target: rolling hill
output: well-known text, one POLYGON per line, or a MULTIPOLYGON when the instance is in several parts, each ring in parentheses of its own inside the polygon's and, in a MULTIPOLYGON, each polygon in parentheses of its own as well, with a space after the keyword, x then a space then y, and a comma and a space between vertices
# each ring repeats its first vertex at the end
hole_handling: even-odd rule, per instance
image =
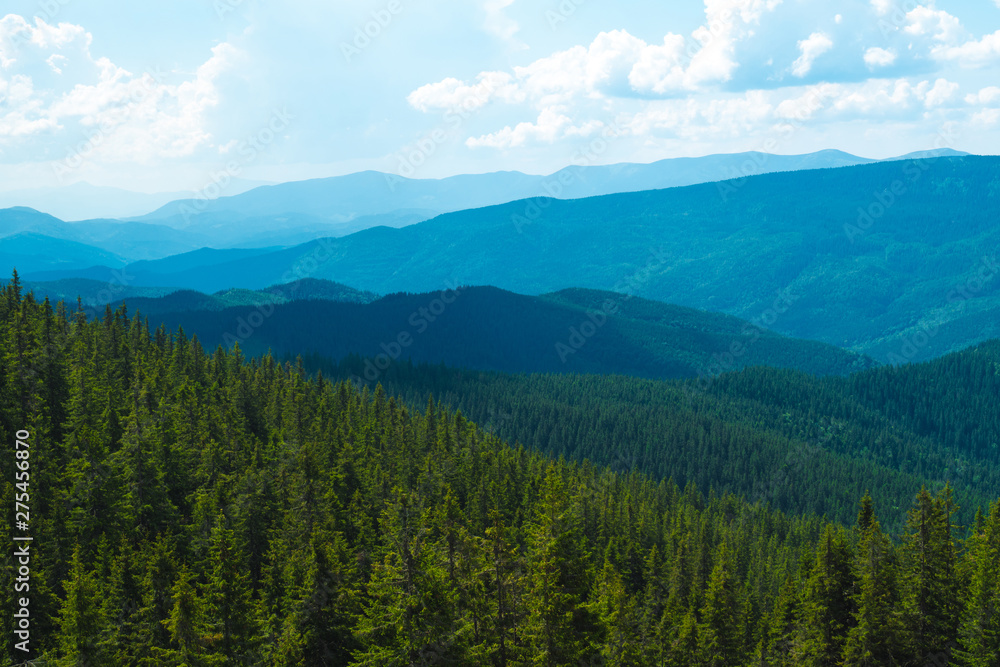
MULTIPOLYGON (((351 303, 368 303, 376 299, 376 295, 325 280, 305 279, 288 284, 276 285, 260 290, 251 290, 236 288, 221 291, 212 295, 170 287, 147 287, 104 282, 80 278, 48 282, 23 282, 24 289, 33 293, 37 300, 48 298, 51 302, 66 301, 72 309, 77 299, 95 315, 97 306, 102 307, 112 300, 119 301, 126 300, 131 307, 140 307, 148 315, 196 310, 223 310, 227 308, 287 303, 294 301, 324 300, 351 303)), ((0 281, 1 288, 8 281, 0 281)))
MULTIPOLYGON (((520 372, 618 373, 645 377, 672 378, 704 376, 747 366, 766 364, 820 374, 842 374, 876 365, 871 359, 816 342, 788 339, 729 316, 699 311, 606 292, 575 289, 538 297, 524 296, 489 287, 458 287, 428 294, 393 294, 369 303, 301 299, 281 306, 262 301, 220 311, 218 299, 185 291, 162 299, 126 299, 129 312, 150 316, 152 325, 163 321, 168 327, 182 326, 189 335, 196 335, 207 348, 237 343, 248 355, 315 353, 336 359, 356 354, 379 358, 380 365, 404 359, 481 369, 520 372)), ((380 375, 382 368, 373 368, 369 375, 380 375)))

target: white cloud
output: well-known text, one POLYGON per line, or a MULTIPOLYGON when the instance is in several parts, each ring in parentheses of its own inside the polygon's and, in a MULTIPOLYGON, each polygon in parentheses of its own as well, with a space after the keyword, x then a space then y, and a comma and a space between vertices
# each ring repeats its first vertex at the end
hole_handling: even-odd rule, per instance
POLYGON ((470 148, 478 148, 485 147, 503 149, 522 147, 529 144, 541 143, 550 144, 567 137, 584 137, 592 135, 603 127, 602 123, 591 121, 580 126, 575 126, 569 117, 554 109, 543 109, 535 123, 523 122, 513 127, 507 126, 497 132, 477 137, 469 137, 464 144, 470 148))
POLYGON ((750 91, 742 96, 717 99, 658 100, 650 103, 644 110, 633 115, 626 123, 630 134, 637 136, 669 134, 681 139, 693 141, 715 138, 734 138, 759 129, 769 122, 774 108, 763 91, 750 91))
POLYGON ((927 108, 931 108, 941 106, 951 100, 959 88, 959 83, 951 82, 939 77, 931 89, 926 92, 924 96, 924 103, 927 108))
POLYGON ((990 86, 982 89, 977 93, 966 95, 965 102, 970 105, 991 105, 1000 103, 1000 87, 990 86))
POLYGON ((823 109, 829 101, 835 99, 842 94, 843 87, 839 84, 829 83, 824 82, 807 88, 803 94, 797 97, 790 97, 777 104, 774 115, 778 118, 785 120, 793 120, 804 121, 813 118, 817 112, 823 109))
POLYGON ((61 54, 52 54, 46 61, 46 62, 55 74, 62 74, 62 70, 60 66, 68 61, 67 57, 61 54))
MULTIPOLYGON (((632 139, 650 146, 677 140, 694 147, 775 131, 797 121, 819 136, 828 127, 864 118, 875 127, 887 122, 910 128, 933 119, 969 122, 976 110, 961 106, 960 86, 937 73, 920 78, 874 78, 858 81, 770 87, 784 75, 792 82, 818 73, 817 63, 832 63, 834 51, 842 45, 837 33, 819 30, 794 33, 785 25, 758 26, 779 3, 760 0, 706 0, 706 22, 688 38, 668 33, 660 43, 644 41, 623 29, 599 33, 590 43, 556 51, 507 72, 483 72, 475 79, 447 79, 415 89, 407 98, 411 106, 426 112, 451 108, 472 96, 472 107, 494 100, 530 108, 531 116, 518 117, 519 110, 497 131, 481 130, 464 142, 467 147, 505 150, 552 144, 573 136, 584 136, 604 126, 597 119, 614 118, 632 139), (745 40, 774 38, 776 28, 785 32, 785 47, 797 46, 798 56, 784 73, 769 63, 771 84, 764 90, 748 90, 738 96, 721 85, 733 79, 745 40), (797 41, 790 34, 809 35, 797 41)), ((971 42, 958 19, 930 4, 903 13, 897 0, 869 0, 873 9, 901 28, 887 43, 862 49, 864 65, 875 71, 932 54, 935 60, 969 58, 961 64, 986 63, 993 52, 991 37, 971 42)), ((845 10, 840 20, 844 25, 858 18, 845 10)), ((874 39, 881 28, 872 27, 862 38, 874 39)), ((993 92, 983 88, 982 100, 994 100, 993 92)), ((746 45, 753 54, 758 44, 746 45)))
POLYGON ((686 75, 686 84, 690 89, 706 82, 723 82, 731 80, 734 71, 740 66, 735 59, 735 45, 751 33, 751 26, 759 23, 764 13, 772 11, 781 4, 781 0, 705 0, 706 12, 706 23, 692 33, 692 37, 702 46, 692 57, 686 75))
POLYGON ((830 50, 833 46, 833 42, 825 33, 813 33, 807 38, 798 42, 798 47, 801 54, 792 64, 792 74, 800 78, 805 76, 810 72, 815 61, 818 57, 830 50))
POLYGON ((943 61, 955 62, 964 67, 977 67, 993 63, 1000 60, 1000 30, 990 34, 979 40, 971 40, 959 45, 951 46, 941 45, 933 49, 931 53, 934 58, 943 61))
POLYGON ((1000 126, 1000 109, 985 109, 973 115, 972 119, 973 123, 984 126, 988 128, 992 128, 1000 126))
POLYGON ((921 81, 915 85, 906 79, 888 80, 875 79, 851 86, 842 86, 833 103, 830 107, 830 111, 835 114, 866 115, 870 116, 895 115, 912 113, 921 107, 930 108, 943 106, 953 98, 959 87, 957 83, 938 78, 933 85, 927 80, 921 81))
POLYGON ((104 57, 94 58, 90 52, 93 37, 81 26, 63 23, 53 26, 37 17, 33 26, 19 16, 9 15, 0 20, 0 65, 13 76, 2 94, 5 113, 0 110, 0 140, 47 133, 57 155, 80 143, 81 138, 88 138, 88 158, 115 161, 147 162, 159 158, 189 156, 212 141, 206 126, 206 112, 221 102, 217 81, 237 65, 242 53, 227 42, 214 46, 211 56, 185 81, 172 85, 151 74, 134 75, 104 57), (66 132, 65 138, 53 132, 66 132))
POLYGON ((509 102, 523 101, 524 96, 518 90, 511 74, 500 72, 483 72, 473 84, 467 84, 455 78, 448 78, 439 82, 422 86, 408 95, 407 100, 412 107, 424 112, 449 110, 454 111, 464 110, 469 112, 478 110, 494 99, 498 98, 509 102))
POLYGON ((961 39, 965 32, 958 18, 943 10, 937 10, 921 5, 908 12, 906 16, 907 24, 904 29, 906 33, 917 36, 931 35, 934 40, 947 44, 951 44, 961 39))
POLYGON ((888 66, 894 64, 897 58, 896 50, 890 49, 885 49, 878 47, 872 47, 867 49, 864 55, 864 62, 871 68, 888 66))
POLYGON ((649 45, 642 48, 628 76, 629 83, 635 91, 650 92, 658 94, 681 90, 685 87, 684 50, 685 39, 680 35, 668 34, 661 45, 649 45))

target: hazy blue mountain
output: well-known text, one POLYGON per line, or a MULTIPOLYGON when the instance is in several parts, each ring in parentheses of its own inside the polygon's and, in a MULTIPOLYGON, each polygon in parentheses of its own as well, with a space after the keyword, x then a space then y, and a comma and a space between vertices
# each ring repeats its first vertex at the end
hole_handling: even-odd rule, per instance
POLYGON ((524 296, 489 287, 457 287, 453 291, 427 294, 393 294, 369 303, 325 300, 295 301, 278 306, 256 293, 235 295, 244 301, 240 307, 222 309, 223 295, 208 296, 186 290, 160 299, 124 299, 129 311, 149 316, 152 324, 164 321, 168 327, 182 326, 209 348, 238 342, 246 354, 261 354, 269 350, 279 355, 314 353, 335 359, 354 354, 372 357, 384 355, 377 363, 384 365, 391 359, 409 359, 478 369, 520 372, 580 372, 617 373, 647 377, 695 377, 757 364, 793 368, 816 374, 844 374, 876 365, 873 360, 823 343, 788 339, 735 318, 606 292, 574 289, 539 297, 524 296))
MULTIPOLYGON (((132 261, 158 259, 206 247, 225 248, 287 247, 330 235, 341 235, 357 230, 352 225, 338 225, 306 216, 283 216, 279 218, 244 218, 235 215, 227 216, 227 221, 183 230, 160 224, 109 220, 89 220, 69 223, 30 208, 17 207, 0 211, 0 245, 4 238, 20 233, 32 233, 94 246, 132 261)), ((385 216, 385 222, 395 227, 409 224, 415 218, 404 216, 385 216)), ((9 273, 10 267, 2 266, 0 270, 9 273)))
POLYGON ((180 228, 231 223, 233 214, 247 217, 301 215, 313 216, 340 224, 355 223, 350 231, 386 223, 378 216, 411 214, 414 222, 442 213, 486 206, 542 195, 560 198, 576 198, 704 183, 769 172, 846 166, 874 162, 841 151, 827 150, 805 155, 783 156, 755 152, 662 160, 649 164, 621 164, 602 166, 571 166, 550 175, 529 175, 518 172, 500 172, 435 179, 417 179, 370 171, 335 177, 287 183, 257 188, 240 195, 220 198, 209 202, 182 200, 172 202, 135 220, 154 221, 180 228))
POLYGON ((127 263, 125 259, 96 247, 34 233, 19 233, 0 238, 0 267, 8 271, 15 268, 25 274, 51 270, 78 270, 97 265, 121 267, 127 263))
MULTIPOLYGON (((69 185, 56 187, 0 191, 0 209, 14 207, 30 207, 65 220, 73 221, 102 218, 122 218, 141 215, 172 201, 190 196, 190 192, 171 192, 149 193, 136 192, 114 187, 95 186, 85 182, 80 182, 69 185)), ((264 184, 260 181, 234 179, 226 189, 227 194, 235 195, 264 184)))
MULTIPOLYGON (((971 157, 879 163, 846 168, 771 174, 721 183, 565 201, 535 199, 448 214, 403 229, 373 228, 342 238, 313 242, 263 255, 140 280, 212 292, 231 287, 258 289, 298 274, 328 279, 378 293, 441 290, 448 280, 469 284, 490 284, 524 294, 538 294, 575 286, 633 292, 649 298, 763 321, 779 332, 876 354, 880 361, 923 359, 966 347, 995 334, 1000 316, 1000 278, 995 264, 1000 241, 1000 157, 971 157)), ((49 278, 68 276, 50 272, 49 278)))
MULTIPOLYGON (((60 240, 86 244, 133 261, 142 259, 163 257, 184 252, 208 245, 210 239, 196 231, 183 232, 161 225, 113 220, 93 220, 69 223, 47 214, 25 206, 0 210, 0 251, 4 246, 5 240, 15 235, 25 233, 42 235, 60 240)), ((10 266, 0 266, 5 275, 9 272, 10 266)))

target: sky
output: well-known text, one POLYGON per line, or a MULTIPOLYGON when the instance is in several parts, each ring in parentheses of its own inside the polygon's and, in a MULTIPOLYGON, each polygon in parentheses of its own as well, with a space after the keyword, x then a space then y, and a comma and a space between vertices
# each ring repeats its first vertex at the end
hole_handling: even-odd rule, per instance
POLYGON ((146 192, 183 191, 222 193, 246 180, 276 182, 330 176, 370 169, 422 179, 503 170, 548 174, 570 164, 604 164, 749 151, 795 154, 833 148, 875 159, 943 146, 980 154, 1000 154, 1000 0, 672 0, 375 0, 339 1, 173 0, 169 3, 99 0, 7 0, 0 11, 0 190, 62 186, 82 181, 146 192))

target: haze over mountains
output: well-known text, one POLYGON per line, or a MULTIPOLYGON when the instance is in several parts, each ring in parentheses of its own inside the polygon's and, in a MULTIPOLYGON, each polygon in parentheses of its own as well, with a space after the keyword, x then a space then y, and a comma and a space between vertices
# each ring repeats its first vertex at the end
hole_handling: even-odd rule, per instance
MULTIPOLYGON (((911 159, 760 175, 713 183, 575 199, 540 197, 449 213, 399 229, 384 226, 295 245, 263 242, 283 233, 306 238, 332 227, 316 215, 341 202, 351 211, 364 204, 368 216, 405 216, 396 205, 461 205, 487 195, 487 182, 506 183, 506 193, 530 188, 525 174, 507 173, 428 181, 406 180, 393 183, 395 200, 370 194, 388 186, 384 175, 374 173, 266 187, 215 201, 178 230, 176 203, 156 213, 166 223, 102 221, 67 223, 26 208, 0 211, 0 266, 18 267, 24 279, 37 283, 83 279, 114 286, 113 299, 125 298, 122 288, 162 288, 148 296, 168 294, 167 288, 213 293, 232 288, 255 290, 304 277, 321 278, 374 294, 435 291, 450 283, 489 285, 531 296, 577 287, 630 293, 663 302, 755 320, 785 335, 826 342, 893 363, 934 357, 1000 335, 1000 292, 995 279, 1000 233, 995 224, 1000 208, 1000 158, 915 156, 911 159), (239 232, 248 248, 208 249, 215 239, 239 232), (294 205, 300 210, 287 218, 267 213, 294 205), (275 219, 293 226, 274 229, 275 219)), ((644 187, 648 178, 698 179, 748 156, 744 154, 636 165, 586 168, 587 180, 564 178, 563 197, 598 188, 644 187)), ((807 156, 763 156, 761 169, 852 162, 854 156, 828 150, 807 156)))
MULTIPOLYGON (((114 187, 92 185, 85 182, 78 182, 69 185, 30 189, 0 191, 0 209, 15 207, 29 207, 62 219, 75 221, 102 218, 121 218, 142 215, 171 201, 189 196, 187 192, 167 192, 151 193, 137 192, 114 187)), ((227 187, 226 194, 235 195, 264 184, 265 182, 234 178, 227 187)))
MULTIPOLYGON (((541 195, 566 199, 705 183, 778 171, 829 168, 877 162, 832 149, 804 155, 773 155, 759 152, 668 159, 648 164, 621 163, 607 166, 570 166, 550 175, 527 175, 516 171, 456 176, 442 179, 406 178, 372 171, 320 179, 261 186, 260 182, 234 178, 213 189, 221 194, 217 199, 192 198, 184 193, 133 193, 119 188, 99 187, 82 182, 58 188, 0 192, 0 208, 27 207, 63 220, 122 219, 183 229, 192 234, 185 249, 212 247, 253 247, 253 245, 291 245, 324 236, 340 236, 378 225, 401 227, 447 212, 470 209, 541 195)), ((179 251, 168 245, 163 251, 149 251, 143 256, 130 256, 131 259, 147 259, 150 252, 160 252, 160 258, 179 251)), ((164 230, 148 230, 158 245, 164 230)), ((961 155, 950 150, 927 151, 934 155, 961 155)), ((0 238, 9 234, 0 227, 0 238)), ((922 153, 892 159, 908 159, 922 153)))

